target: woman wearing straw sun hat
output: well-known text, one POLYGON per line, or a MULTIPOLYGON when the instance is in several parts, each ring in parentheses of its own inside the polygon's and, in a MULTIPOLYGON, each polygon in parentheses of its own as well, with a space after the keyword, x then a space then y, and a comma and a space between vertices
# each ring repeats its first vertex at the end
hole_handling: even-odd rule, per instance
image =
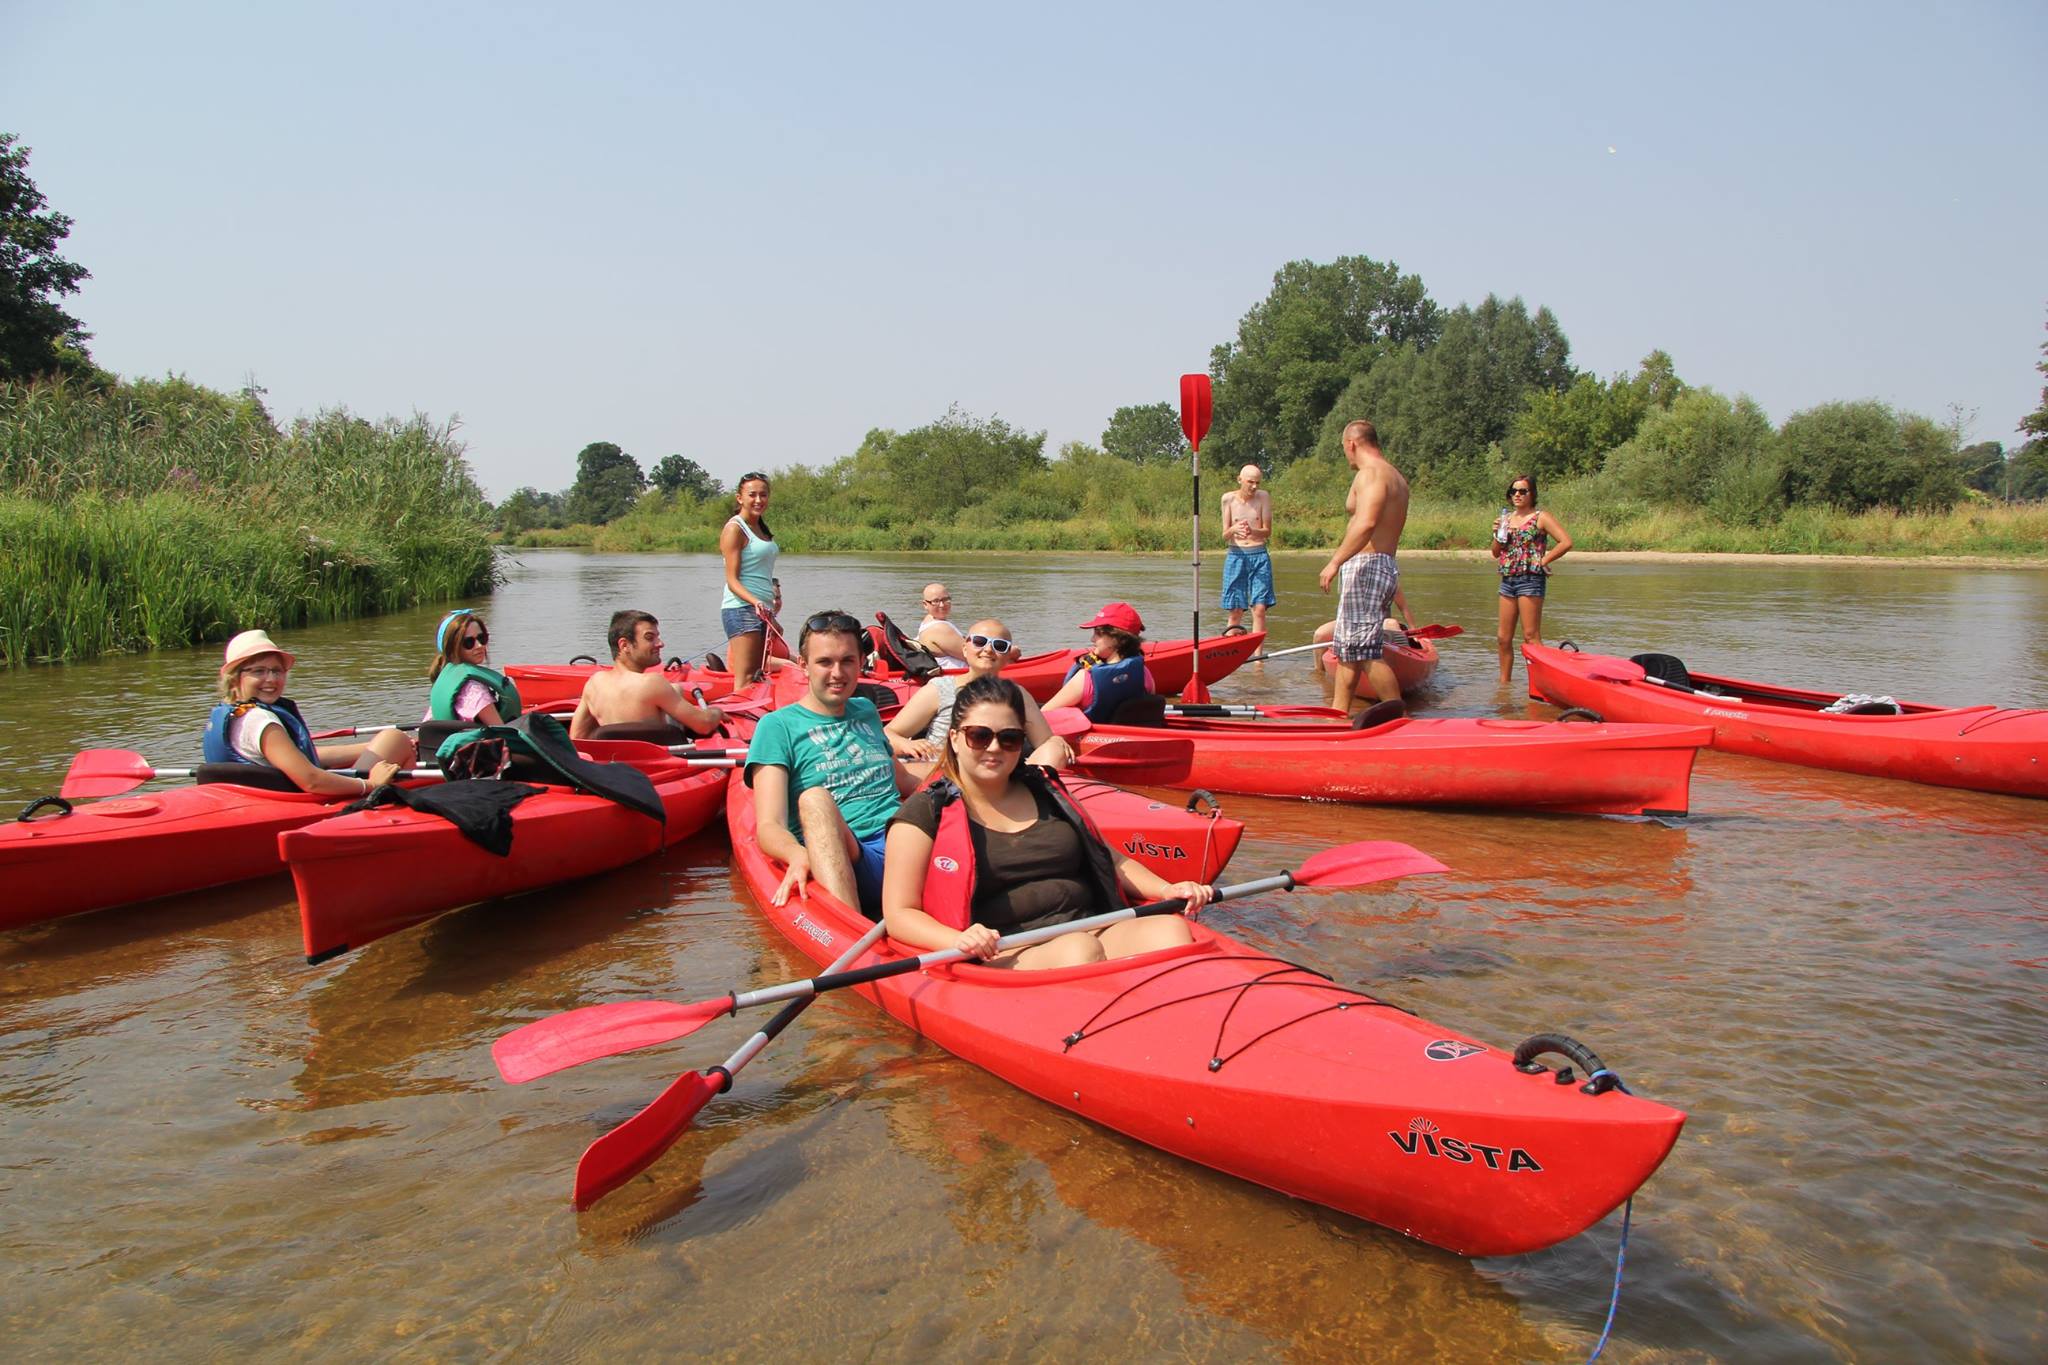
POLYGON ((296 656, 275 644, 263 629, 238 633, 226 646, 218 681, 220 701, 213 707, 203 740, 203 757, 207 763, 241 763, 277 770, 302 790, 318 796, 359 797, 390 781, 399 769, 413 762, 414 745, 400 730, 384 729, 367 742, 317 746, 297 706, 284 693, 296 656), (356 773, 329 771, 353 766, 356 773))

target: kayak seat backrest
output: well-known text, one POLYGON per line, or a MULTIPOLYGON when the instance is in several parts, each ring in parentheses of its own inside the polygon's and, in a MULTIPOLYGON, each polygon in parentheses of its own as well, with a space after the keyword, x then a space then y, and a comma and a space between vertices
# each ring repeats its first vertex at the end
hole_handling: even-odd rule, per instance
POLYGON ((921 682, 943 671, 943 667, 935 655, 910 638, 884 613, 877 613, 878 634, 874 638, 878 654, 909 678, 921 682))
POLYGON ((1131 698, 1120 705, 1111 717, 1111 723, 1122 726, 1161 728, 1165 727, 1167 700, 1163 695, 1147 694, 1131 698))
POLYGON ((422 762, 431 764, 443 743, 452 735, 461 731, 476 728, 478 722, 427 721, 422 723, 416 733, 416 746, 422 762))
POLYGON ((1632 656, 1630 661, 1642 667, 1650 679, 1684 690, 1698 690, 1682 661, 1674 656, 1658 653, 1645 653, 1632 656))
POLYGON ((598 726, 589 737, 602 740, 633 740, 668 745, 687 743, 694 738, 690 733, 662 718, 649 721, 598 726))
POLYGON ((1362 731, 1375 729, 1405 716, 1405 704, 1400 698, 1378 701, 1355 716, 1350 723, 1354 730, 1362 731))
POLYGON ((1903 709, 1894 701, 1873 701, 1859 702, 1835 714, 1852 715, 1896 715, 1903 714, 1903 709))
POLYGON ((198 784, 226 783, 268 791, 292 793, 302 789, 279 769, 261 764, 233 762, 201 763, 194 774, 198 784))
POLYGON ((866 698, 874 703, 878 709, 886 713, 901 706, 901 699, 895 690, 883 684, 870 682, 861 682, 855 684, 854 695, 866 698))

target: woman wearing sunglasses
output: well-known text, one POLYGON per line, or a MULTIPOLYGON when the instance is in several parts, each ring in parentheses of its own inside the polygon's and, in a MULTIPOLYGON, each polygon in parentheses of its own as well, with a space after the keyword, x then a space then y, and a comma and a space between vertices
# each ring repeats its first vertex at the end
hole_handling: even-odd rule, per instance
POLYGON ((1500 579, 1497 639, 1502 685, 1511 682, 1517 619, 1526 643, 1541 644, 1540 628, 1548 567, 1571 550, 1572 540, 1559 521, 1537 505, 1537 482, 1533 473, 1512 478, 1508 488, 1510 505, 1502 511, 1494 527, 1493 555, 1498 562, 1500 579))
MULTIPOLYGON (((949 732, 958 692, 972 680, 997 676, 1005 664, 1021 654, 1004 622, 991 618, 976 622, 963 638, 968 676, 942 674, 925 684, 907 700, 886 728, 894 752, 925 766, 916 775, 927 777, 949 732)), ((1053 734, 1037 703, 1026 694, 1024 724, 1034 748, 1025 762, 1062 768, 1073 763, 1074 753, 1068 742, 1053 734)))
POLYGON ((1115 855, 1048 770, 1024 765, 1026 702, 1022 689, 998 676, 983 676, 961 686, 943 748, 944 778, 908 797, 889 827, 883 889, 884 922, 892 939, 921 951, 956 948, 993 966, 1035 970, 1073 966, 1187 944, 1192 934, 1180 916, 1149 916, 998 954, 999 936, 1081 918, 1137 900, 1185 899, 1191 912, 1213 899, 1213 888, 1197 882, 1169 883, 1136 861, 1115 855))
POLYGON ((445 616, 437 630, 438 655, 428 674, 433 685, 424 721, 501 725, 517 717, 522 709, 519 695, 513 681, 488 666, 488 629, 480 615, 463 609, 445 616))

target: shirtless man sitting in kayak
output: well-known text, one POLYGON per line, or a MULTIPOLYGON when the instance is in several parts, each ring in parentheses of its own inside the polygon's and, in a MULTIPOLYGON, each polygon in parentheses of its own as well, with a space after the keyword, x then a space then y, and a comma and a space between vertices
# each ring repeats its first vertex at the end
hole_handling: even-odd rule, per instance
POLYGON ((691 735, 706 735, 716 729, 726 718, 719 708, 697 706, 685 698, 681 689, 665 680, 659 672, 663 648, 657 618, 643 611, 625 610, 615 613, 609 622, 607 639, 614 651, 613 667, 588 678, 569 726, 571 738, 590 739, 600 726, 651 724, 664 716, 691 735))
POLYGON ((944 669, 961 670, 967 668, 967 649, 964 635, 950 620, 952 598, 949 588, 941 581, 925 585, 922 600, 926 613, 915 635, 916 642, 936 657, 944 669))

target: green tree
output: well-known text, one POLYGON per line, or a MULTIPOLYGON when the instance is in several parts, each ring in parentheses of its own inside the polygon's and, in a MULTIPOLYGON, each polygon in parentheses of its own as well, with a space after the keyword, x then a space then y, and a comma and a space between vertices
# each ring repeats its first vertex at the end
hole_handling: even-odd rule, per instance
POLYGON ((1966 487, 1998 497, 2005 496, 2008 454, 2001 442, 1985 441, 1975 443, 1957 451, 1954 458, 1957 474, 1966 487))
MULTIPOLYGON (((2018 428, 2019 432, 2030 437, 2013 456, 2013 479, 2011 496, 2016 499, 2032 500, 2048 495, 2048 386, 2043 387, 2041 406, 2033 413, 2022 419, 2018 428)), ((2048 375, 2048 358, 2036 364, 2039 372, 2048 375)), ((2042 349, 2044 357, 2048 356, 2048 343, 2044 343, 2042 349)))
POLYGON ((1218 467, 1257 463, 1274 470, 1312 451, 1327 413, 1347 387, 1381 358, 1404 345, 1426 350, 1437 337, 1443 319, 1418 278, 1363 256, 1349 256, 1324 265, 1306 261, 1291 262, 1276 273, 1270 293, 1242 317, 1235 341, 1213 349, 1210 370, 1216 382, 1214 423, 1203 448, 1218 467))
POLYGON ((494 520, 499 530, 508 535, 516 535, 535 528, 558 528, 566 523, 562 495, 558 493, 544 493, 529 486, 520 488, 506 498, 495 510, 494 520))
POLYGON ((1954 433, 1921 416, 1897 414, 1879 401, 1826 403, 1789 417, 1780 432, 1786 460, 1786 491, 1792 502, 1824 504, 1854 512, 1882 506, 1908 511, 1951 507, 1963 494, 1954 462, 1954 433))
POLYGON ((1136 464, 1180 462, 1188 454, 1188 445, 1181 427, 1179 414, 1172 404, 1161 402, 1143 406, 1125 406, 1116 410, 1102 436, 1102 449, 1108 453, 1136 464))
POLYGON ((916 520, 935 515, 948 516, 1018 482, 1024 476, 1047 467, 1043 449, 1047 433, 1029 434, 1016 430, 997 417, 979 420, 955 406, 937 421, 899 434, 872 431, 853 459, 856 473, 879 470, 885 481, 884 502, 902 518, 916 520))
POLYGON ((1444 317, 1441 333, 1427 350, 1404 346, 1352 380, 1324 420, 1316 457, 1327 460, 1341 460, 1341 430, 1351 419, 1372 419, 1396 464, 1427 487, 1467 497, 1489 489, 1499 473, 1490 462, 1490 449, 1503 441, 1534 390, 1559 394, 1573 382, 1568 340, 1547 307, 1531 315, 1521 300, 1488 296, 1478 307, 1461 306, 1444 317))
POLYGON ((69 233, 73 220, 65 214, 44 211, 46 200, 27 173, 29 153, 14 134, 0 133, 0 379, 30 378, 53 372, 89 373, 93 369, 84 345, 91 335, 58 304, 63 296, 76 293, 90 272, 58 255, 58 248, 69 233))
POLYGON ((1669 408, 1651 408, 1633 436, 1606 456, 1603 471, 1617 498, 1637 498, 1653 503, 1706 503, 1737 524, 1758 525, 1773 520, 1784 505, 1784 466, 1777 435, 1764 411, 1746 395, 1732 401, 1711 389, 1692 389, 1679 396, 1669 408))
POLYGON ((694 460, 680 454, 669 454, 656 463, 650 473, 651 482, 667 496, 674 498, 680 494, 699 501, 718 496, 722 491, 718 482, 694 460))
POLYGON ((631 509, 647 482, 637 461, 611 442, 593 442, 585 446, 577 456, 578 475, 567 496, 567 515, 578 523, 604 524, 616 519, 631 509))
POLYGON ((1601 468, 1608 453, 1632 438, 1647 412, 1669 409, 1687 390, 1667 354, 1658 349, 1644 359, 1635 377, 1617 375, 1610 382, 1582 373, 1563 391, 1540 387, 1528 391, 1526 407, 1515 418, 1504 449, 1509 468, 1553 478, 1594 473, 1601 468))

